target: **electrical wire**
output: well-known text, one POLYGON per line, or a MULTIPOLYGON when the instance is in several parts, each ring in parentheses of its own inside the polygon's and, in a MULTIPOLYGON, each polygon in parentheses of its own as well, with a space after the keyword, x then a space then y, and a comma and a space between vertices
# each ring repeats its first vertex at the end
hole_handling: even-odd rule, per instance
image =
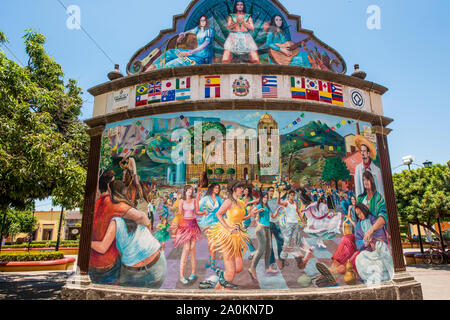
MULTIPOLYGON (((115 63, 106 52, 98 43, 87 31, 81 24, 79 26, 81 29, 86 35, 97 47, 107 58, 113 65, 114 67, 115 63)), ((61 0, 57 0, 65 10, 67 14, 67 7, 63 4, 61 0)))
POLYGON ((3 44, 6 48, 11 54, 18 62, 23 68, 24 66, 24 65, 21 61, 14 53, 6 44, 7 43, 3 43, 3 44))

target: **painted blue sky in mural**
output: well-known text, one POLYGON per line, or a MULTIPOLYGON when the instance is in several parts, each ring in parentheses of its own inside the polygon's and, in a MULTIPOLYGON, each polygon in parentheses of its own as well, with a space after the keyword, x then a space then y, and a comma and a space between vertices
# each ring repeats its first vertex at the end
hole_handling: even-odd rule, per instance
MULTIPOLYGON (((299 116, 304 113, 304 116, 298 126, 295 126, 286 130, 282 129, 278 130, 280 135, 287 134, 294 131, 310 122, 319 120, 330 128, 337 125, 337 123, 348 119, 329 115, 320 114, 308 112, 276 111, 270 111, 270 113, 278 123, 279 127, 281 128, 292 123, 292 115, 295 114, 299 116)), ((223 110, 219 111, 207 111, 189 112, 189 117, 216 117, 223 121, 237 122, 242 125, 252 128, 256 128, 259 121, 266 111, 259 110, 238 111, 243 116, 236 120, 236 110, 223 110)), ((163 119, 168 119, 183 116, 183 114, 169 114, 157 115, 150 117, 144 117, 131 120, 126 120, 107 125, 106 129, 120 125, 127 125, 133 122, 150 118, 163 119)), ((349 134, 355 134, 355 124, 351 125, 346 125, 336 128, 335 132, 344 137, 349 134)), ((367 126, 370 124, 364 122, 360 122, 360 127, 367 126)))

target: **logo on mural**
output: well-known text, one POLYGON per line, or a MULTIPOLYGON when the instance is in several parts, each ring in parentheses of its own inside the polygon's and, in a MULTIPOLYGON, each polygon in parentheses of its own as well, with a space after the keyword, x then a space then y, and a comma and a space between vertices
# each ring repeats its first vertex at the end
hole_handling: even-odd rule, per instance
POLYGON ((163 32, 155 39, 135 54, 130 61, 127 68, 129 75, 156 69, 207 64, 219 64, 242 63, 288 65, 342 73, 346 73, 346 66, 342 57, 334 50, 317 39, 311 31, 300 29, 300 19, 289 18, 289 14, 276 1, 268 0, 226 1, 222 0, 193 0, 194 4, 186 15, 175 18, 174 32, 163 32))
POLYGON ((250 84, 248 80, 247 80, 242 76, 235 80, 234 80, 232 85, 233 93, 236 96, 240 97, 244 97, 248 95, 250 91, 250 84))
POLYGON ((364 96, 362 92, 358 90, 353 90, 350 92, 351 100, 352 104, 357 108, 360 109, 364 108, 365 104, 365 101, 364 96))

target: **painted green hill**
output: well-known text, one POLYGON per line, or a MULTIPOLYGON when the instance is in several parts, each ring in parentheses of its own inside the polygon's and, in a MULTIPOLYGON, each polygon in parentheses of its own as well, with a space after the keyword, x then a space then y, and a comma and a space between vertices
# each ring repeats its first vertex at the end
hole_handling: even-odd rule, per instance
POLYGON ((302 149, 314 146, 318 146, 322 145, 327 146, 333 146, 336 151, 340 148, 342 155, 345 155, 345 139, 340 135, 328 127, 328 125, 319 121, 312 121, 307 124, 290 133, 280 136, 282 158, 285 157, 302 149), (313 131, 314 135, 310 135, 313 131))

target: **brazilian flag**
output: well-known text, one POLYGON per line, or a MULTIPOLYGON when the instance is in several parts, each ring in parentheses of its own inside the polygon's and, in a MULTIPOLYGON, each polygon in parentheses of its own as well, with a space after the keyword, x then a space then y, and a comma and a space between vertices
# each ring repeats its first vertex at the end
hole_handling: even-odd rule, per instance
POLYGON ((148 94, 148 90, 149 86, 148 84, 144 84, 142 85, 138 85, 136 88, 136 93, 138 96, 148 94))

